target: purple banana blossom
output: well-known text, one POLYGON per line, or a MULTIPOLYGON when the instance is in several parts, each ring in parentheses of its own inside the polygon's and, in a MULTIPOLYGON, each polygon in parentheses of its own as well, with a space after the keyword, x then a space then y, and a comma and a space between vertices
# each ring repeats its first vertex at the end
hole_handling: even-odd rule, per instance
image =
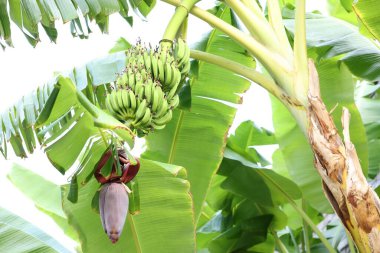
POLYGON ((113 243, 117 242, 123 229, 127 214, 128 210, 129 202, 128 194, 125 187, 122 183, 112 182, 114 183, 108 183, 103 185, 100 191, 99 198, 99 206, 101 219, 103 227, 108 236, 113 243))

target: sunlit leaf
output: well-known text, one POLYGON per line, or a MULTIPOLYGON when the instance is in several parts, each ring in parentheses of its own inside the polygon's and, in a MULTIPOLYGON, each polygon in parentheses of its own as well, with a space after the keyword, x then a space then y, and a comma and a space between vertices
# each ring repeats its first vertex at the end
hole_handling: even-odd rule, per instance
MULTIPOLYGON (((194 199, 195 216, 197 221, 212 178, 221 161, 223 150, 226 144, 225 137, 234 117, 236 109, 230 106, 241 102, 240 94, 247 90, 250 84, 247 80, 241 78, 219 67, 200 61, 198 68, 198 76, 193 76, 190 81, 191 89, 191 111, 185 111, 175 110, 171 122, 162 130, 156 132, 147 137, 147 150, 142 157, 183 166, 188 170, 188 177, 191 184, 191 189, 194 199)), ((204 43, 206 46, 205 51, 210 53, 222 55, 222 56, 239 62, 248 66, 254 66, 252 58, 246 55, 243 48, 217 30, 213 30, 204 43)), ((222 7, 218 11, 217 15, 227 22, 234 22, 230 9, 222 7)))
POLYGON ((375 37, 378 41, 380 38, 380 19, 378 11, 377 12, 379 2, 376 0, 362 0, 358 1, 355 1, 353 5, 353 9, 360 20, 368 30, 369 30, 373 37, 375 37))
POLYGON ((50 252, 54 253, 57 252, 68 253, 72 252, 72 251, 59 242, 50 235, 39 228, 33 224, 29 222, 9 211, 0 207, 0 252, 14 253, 23 252, 50 252))
MULTIPOLYGON (((345 63, 353 74, 359 77, 372 81, 380 79, 380 49, 369 39, 361 35, 357 27, 338 19, 315 14, 308 14, 306 21, 306 26, 307 30, 306 34, 308 47, 318 48, 318 53, 321 58, 331 58, 335 56, 341 56, 341 61, 345 63)), ((290 32, 294 33, 294 19, 291 19, 294 14, 293 12, 287 12, 286 17, 291 18, 284 20, 285 26, 290 32)))

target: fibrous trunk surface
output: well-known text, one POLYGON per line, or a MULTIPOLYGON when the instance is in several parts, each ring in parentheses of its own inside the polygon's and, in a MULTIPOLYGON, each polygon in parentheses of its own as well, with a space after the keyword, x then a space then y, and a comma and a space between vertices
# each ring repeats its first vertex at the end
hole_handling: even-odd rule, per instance
POLYGON ((309 62, 309 70, 310 82, 308 99, 310 104, 308 110, 308 118, 309 122, 308 137, 315 156, 315 167, 322 178, 324 191, 330 202, 346 228, 350 233, 360 252, 380 252, 380 202, 378 196, 370 186, 363 175, 359 159, 354 146, 350 140, 349 129, 349 121, 350 115, 347 108, 343 108, 342 120, 343 130, 343 140, 339 135, 336 127, 320 96, 319 81, 317 72, 313 63, 309 62))

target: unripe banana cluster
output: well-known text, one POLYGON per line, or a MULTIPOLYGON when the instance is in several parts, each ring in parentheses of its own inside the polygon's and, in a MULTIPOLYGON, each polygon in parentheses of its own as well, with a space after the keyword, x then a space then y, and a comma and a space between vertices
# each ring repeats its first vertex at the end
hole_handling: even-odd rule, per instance
POLYGON ((127 52, 127 67, 119 77, 116 82, 116 87, 106 98, 106 106, 109 112, 115 117, 133 129, 137 130, 140 135, 146 134, 153 129, 162 129, 172 119, 172 110, 178 106, 179 102, 178 92, 181 84, 187 75, 190 69, 190 50, 186 43, 180 38, 171 48, 147 48, 139 42, 127 52))

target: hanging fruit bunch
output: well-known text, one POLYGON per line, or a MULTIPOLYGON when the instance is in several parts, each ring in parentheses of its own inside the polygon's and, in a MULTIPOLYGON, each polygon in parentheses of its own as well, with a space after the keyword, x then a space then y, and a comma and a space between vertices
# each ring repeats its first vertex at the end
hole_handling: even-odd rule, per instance
MULTIPOLYGON (((105 102, 108 112, 130 128, 136 131, 140 137, 155 129, 162 129, 172 119, 172 112, 179 104, 178 92, 190 69, 190 49, 181 38, 171 46, 164 46, 172 43, 161 43, 160 47, 155 49, 144 47, 140 41, 133 47, 127 51, 127 66, 116 82, 116 86, 106 98, 105 102)), ((140 165, 139 161, 134 165, 128 158, 124 149, 119 147, 117 151, 113 150, 116 146, 112 148, 103 154, 95 169, 94 175, 101 185, 99 197, 99 209, 103 227, 112 243, 116 243, 120 236, 126 219, 129 203, 129 191, 125 184, 131 181, 139 171, 140 165), (109 158, 113 160, 111 172, 108 176, 102 174, 102 170, 109 158), (112 153, 118 153, 115 157, 112 153)))
POLYGON ((172 112, 179 104, 178 92, 190 69, 190 49, 182 39, 178 39, 171 47, 163 46, 154 49, 145 47, 140 41, 133 47, 127 51, 127 65, 124 71, 120 75, 116 82, 116 87, 106 98, 106 105, 108 112, 132 129, 136 131, 139 136, 143 136, 155 129, 162 129, 172 119, 172 112))

